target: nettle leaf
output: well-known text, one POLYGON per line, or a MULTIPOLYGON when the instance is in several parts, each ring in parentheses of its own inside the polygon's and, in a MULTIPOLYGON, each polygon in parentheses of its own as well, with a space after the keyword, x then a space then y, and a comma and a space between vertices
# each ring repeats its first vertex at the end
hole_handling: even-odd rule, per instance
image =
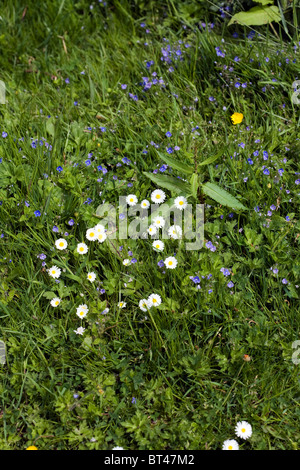
POLYGON ((194 172, 194 168, 191 166, 185 163, 179 161, 171 157, 165 155, 159 152, 158 153, 158 154, 163 161, 164 161, 170 166, 174 169, 176 169, 186 174, 191 174, 194 172))
POLYGON ((274 21, 277 22, 281 21, 281 17, 280 12, 277 6, 264 7, 258 6, 253 8, 246 12, 240 12, 234 15, 229 22, 228 25, 229 26, 232 24, 236 23, 244 25, 255 25, 260 26, 258 25, 268 24, 274 21))
POLYGON ((53 293, 55 292, 50 291, 46 291, 45 293, 44 291, 43 297, 47 298, 45 299, 51 300, 56 297, 57 297, 57 294, 53 293))
POLYGON ((144 174, 156 184, 160 187, 164 188, 177 193, 180 194, 186 194, 190 193, 190 185, 187 183, 177 178, 171 176, 165 175, 156 175, 151 173, 143 172, 144 174))
POLYGON ((252 0, 256 3, 259 3, 264 6, 269 4, 273 4, 274 2, 274 0, 252 0))
POLYGON ((217 185, 213 183, 208 182, 202 185, 202 189, 205 194, 221 204, 235 209, 242 209, 246 210, 246 207, 241 203, 233 196, 225 190, 221 188, 217 185))

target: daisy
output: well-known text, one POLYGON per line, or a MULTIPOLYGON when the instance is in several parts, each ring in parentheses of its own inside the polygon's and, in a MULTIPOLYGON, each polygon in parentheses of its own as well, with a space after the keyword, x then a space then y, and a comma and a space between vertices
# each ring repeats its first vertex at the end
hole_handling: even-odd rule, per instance
POLYGON ((97 232, 95 228, 91 228, 86 231, 86 238, 90 241, 95 241, 97 238, 97 232))
POLYGON ((232 116, 231 114, 231 119, 233 124, 235 125, 241 123, 243 119, 243 115, 244 114, 240 113, 235 112, 232 116))
POLYGON ((157 189, 151 193, 151 199, 154 203, 159 204, 163 203, 166 197, 166 195, 163 190, 157 189))
POLYGON ((55 244, 56 248, 60 250, 63 250, 67 248, 68 244, 66 240, 62 238, 61 238, 57 240, 56 239, 55 244))
POLYGON ((165 220, 160 216, 156 216, 153 220, 153 222, 154 226, 160 228, 164 227, 165 223, 165 220))
POLYGON ((143 300, 140 300, 139 304, 139 308, 144 312, 148 311, 148 301, 145 299, 141 299, 143 300))
POLYGON ((86 304, 82 304, 84 305, 80 305, 76 310, 76 315, 80 318, 85 318, 88 312, 88 308, 86 304))
POLYGON ((126 303, 124 302, 119 302, 118 305, 119 308, 125 308, 126 307, 126 303))
POLYGON ((148 301, 148 308, 152 307, 150 306, 154 306, 156 307, 160 305, 162 301, 160 296, 157 294, 151 294, 148 298, 147 303, 148 301))
POLYGON ((222 450, 239 450, 239 446, 236 440, 232 439, 233 440, 225 440, 223 444, 222 450))
POLYGON ((151 235, 155 235, 157 232, 157 227, 156 229, 155 225, 151 224, 147 230, 147 232, 151 235))
POLYGON ((168 235, 173 239, 177 239, 182 237, 182 230, 180 226, 176 225, 172 225, 168 230, 168 235))
POLYGON ((150 206, 150 202, 149 201, 145 199, 145 201, 144 199, 141 203, 141 207, 144 208, 148 208, 150 206))
POLYGON ((91 283, 95 281, 96 277, 96 274, 94 272, 90 272, 87 274, 87 278, 91 283))
POLYGON ((182 210, 186 208, 187 204, 187 199, 184 197, 183 196, 179 196, 174 200, 174 204, 177 209, 182 210))
POLYGON ((111 450, 124 450, 124 448, 120 447, 116 446, 118 447, 115 447, 111 450))
POLYGON ((164 242, 163 242, 159 240, 155 240, 152 245, 155 250, 159 251, 163 251, 164 249, 164 242))
POLYGON ((98 234, 101 233, 105 233, 105 227, 101 224, 97 224, 94 228, 94 229, 98 234))
POLYGON ((133 206, 137 204, 138 200, 137 196, 133 194, 131 194, 126 197, 126 201, 129 206, 133 206))
POLYGON ((79 243, 77 246, 77 252, 82 255, 87 253, 88 249, 87 245, 84 243, 79 243))
POLYGON ((242 422, 238 422, 235 428, 235 432, 237 436, 243 439, 248 439, 252 434, 252 427, 249 423, 245 421, 240 421, 242 422))
POLYGON ((128 259, 124 259, 123 261, 123 265, 126 266, 130 265, 130 260, 128 259))
POLYGON ((57 298, 53 298, 50 302, 51 306, 56 307, 60 304, 61 300, 62 299, 57 298))
POLYGON ((102 243, 106 240, 107 236, 106 233, 101 233, 99 232, 97 236, 97 240, 101 243, 102 243))
POLYGON ((56 266, 52 266, 48 271, 49 275, 54 278, 59 278, 61 274, 61 269, 56 266))
POLYGON ((168 269, 175 269, 178 263, 177 259, 174 257, 169 257, 164 260, 165 266, 168 269))
POLYGON ((73 330, 76 334, 80 335, 84 335, 83 334, 85 330, 86 329, 82 327, 78 327, 77 330, 73 330))

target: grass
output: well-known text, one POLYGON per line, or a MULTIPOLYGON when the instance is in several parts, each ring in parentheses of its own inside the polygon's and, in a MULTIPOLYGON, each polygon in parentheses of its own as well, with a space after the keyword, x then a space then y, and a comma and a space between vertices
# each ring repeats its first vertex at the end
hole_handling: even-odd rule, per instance
MULTIPOLYGON (((6 86, 6 105, 0 105, 0 234, 0 336, 7 346, 6 364, 0 366, 0 449, 20 450, 34 444, 41 450, 108 449, 118 446, 133 450, 220 449, 225 439, 234 438, 234 427, 240 419, 250 422, 254 431, 250 439, 239 443, 243 450, 299 449, 299 365, 292 362, 293 342, 299 339, 299 152, 300 106, 292 103, 292 84, 300 75, 297 31, 292 41, 283 40, 280 26, 277 36, 266 26, 249 39, 247 29, 230 27, 217 17, 215 28, 199 28, 171 2, 162 2, 160 11, 151 1, 146 14, 140 3, 110 2, 106 5, 82 1, 46 1, 38 7, 30 0, 25 7, 22 1, 7 1, 1 12, 1 77, 6 86), (187 252, 183 241, 166 240, 163 254, 154 252, 151 240, 108 239, 102 244, 86 241, 86 230, 100 222, 95 213, 104 200, 118 207, 118 197, 134 193, 140 202, 158 188, 142 173, 160 169, 164 161, 158 156, 172 146, 172 157, 184 163, 200 162, 224 149, 216 162, 202 168, 202 180, 217 183, 245 205, 247 210, 238 212, 205 198, 205 244, 201 250, 187 252), (139 310, 139 301, 153 293, 161 295, 162 304, 146 313, 139 310), (156 263, 175 253, 179 265, 173 270, 161 269, 156 263), (173 54, 171 65, 160 57, 168 44, 182 55, 173 54), (63 270, 58 283, 46 272, 54 264, 63 270), (83 321, 76 316, 76 308, 84 302, 90 311, 83 321), (233 126, 229 117, 236 111, 244 114, 243 123, 233 126), (68 249, 60 252, 54 246, 58 237, 68 240, 68 249), (87 255, 79 256, 75 246, 85 241, 89 248, 87 255), (164 81, 145 89, 142 76, 164 81), (98 277, 93 284, 87 280, 87 271, 95 271, 98 277), (49 305, 52 297, 63 299, 57 309, 49 305), (134 257, 138 262, 124 267, 122 260, 134 257), (82 337, 74 332, 81 324, 86 329, 82 337), (199 275, 201 290, 190 278, 199 275), (214 252, 205 246, 209 240, 217 248, 214 252), (124 310, 117 307, 119 300, 127 302, 124 310), (227 268, 231 274, 225 277, 220 268, 227 268), (217 56, 216 47, 225 53, 225 57, 217 56), (263 164, 269 169, 269 175, 263 173, 263 164), (268 160, 263 160, 263 151, 268 152, 268 160), (248 86, 235 88, 237 82, 248 86), (97 169, 100 164, 108 173, 97 169)), ((177 195, 166 190, 167 198, 177 195)))

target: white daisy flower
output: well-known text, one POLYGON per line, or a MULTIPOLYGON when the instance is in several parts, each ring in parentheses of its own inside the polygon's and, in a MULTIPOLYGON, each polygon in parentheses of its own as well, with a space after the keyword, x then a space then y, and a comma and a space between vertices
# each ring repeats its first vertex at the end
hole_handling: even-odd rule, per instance
POLYGON ((166 195, 163 190, 157 189, 151 193, 151 199, 154 203, 159 204, 163 203, 166 197, 166 195))
POLYGON ((80 335, 84 335, 83 334, 85 330, 86 329, 82 327, 78 327, 77 330, 73 330, 76 334, 80 335))
POLYGON ((125 308, 126 307, 126 303, 124 302, 120 302, 117 304, 119 308, 125 308))
POLYGON ((154 240, 152 245, 155 250, 159 251, 163 251, 164 249, 164 242, 163 242, 159 240, 154 240))
POLYGON ((182 230, 180 226, 178 225, 173 225, 169 227, 168 231, 168 235, 173 239, 178 239, 182 237, 182 230))
POLYGON ((174 200, 174 204, 177 209, 183 210, 187 205, 187 199, 183 196, 179 196, 174 200))
POLYGON ((222 450, 239 450, 239 445, 237 441, 233 439, 231 440, 225 440, 223 444, 222 450))
POLYGON ((148 301, 145 299, 141 299, 143 300, 140 300, 139 304, 139 308, 144 312, 147 312, 148 310, 148 301))
POLYGON ((57 240, 56 239, 55 244, 56 248, 60 250, 63 250, 67 248, 68 244, 66 240, 62 238, 61 238, 57 240))
POLYGON ((77 246, 77 252, 82 255, 87 253, 88 249, 87 245, 84 243, 79 243, 77 246))
POLYGON ((156 227, 160 228, 164 227, 165 223, 165 222, 164 218, 160 216, 155 216, 157 217, 154 217, 153 221, 153 225, 156 227))
POLYGON ((86 304, 84 304, 77 307, 76 311, 76 315, 80 318, 85 318, 88 312, 88 308, 86 304))
POLYGON ((48 268, 48 272, 51 277, 56 278, 56 279, 60 277, 61 273, 61 269, 56 266, 52 266, 49 270, 48 268))
POLYGON ((97 224, 94 228, 94 229, 98 234, 101 233, 105 233, 105 227, 101 224, 97 224))
POLYGON ((243 439, 248 439, 252 434, 252 427, 249 423, 245 421, 240 421, 242 422, 238 422, 235 428, 235 432, 237 436, 243 439))
POLYGON ((141 203, 141 207, 145 209, 146 209, 150 206, 150 202, 149 201, 145 199, 145 201, 144 199, 141 203))
POLYGON ((50 302, 50 303, 52 307, 56 307, 60 304, 61 300, 62 299, 57 298, 53 298, 50 302))
POLYGON ((95 281, 96 277, 96 274, 94 272, 90 272, 87 274, 87 278, 91 283, 95 281))
POLYGON ((175 269, 178 263, 177 259, 174 257, 169 257, 164 260, 165 267, 168 269, 175 269))
POLYGON ((147 232, 151 235, 155 235, 157 232, 157 227, 156 229, 155 225, 151 224, 147 230, 147 232))
POLYGON ((116 446, 118 447, 115 447, 111 450, 124 450, 124 448, 120 447, 116 446))
POLYGON ((98 232, 97 239, 100 243, 102 243, 106 240, 107 236, 106 233, 103 232, 103 233, 98 232))
POLYGON ((156 307, 160 305, 162 301, 160 296, 157 294, 151 294, 148 298, 147 303, 148 301, 148 308, 152 307, 150 306, 154 306, 156 307))
POLYGON ((86 231, 86 238, 90 241, 95 241, 97 238, 97 232, 95 228, 91 228, 86 231))
POLYGON ((126 266, 130 265, 131 264, 130 259, 124 259, 123 261, 123 265, 126 266))
POLYGON ((129 206, 133 206, 137 204, 138 200, 137 196, 133 194, 131 194, 126 197, 126 201, 129 206))

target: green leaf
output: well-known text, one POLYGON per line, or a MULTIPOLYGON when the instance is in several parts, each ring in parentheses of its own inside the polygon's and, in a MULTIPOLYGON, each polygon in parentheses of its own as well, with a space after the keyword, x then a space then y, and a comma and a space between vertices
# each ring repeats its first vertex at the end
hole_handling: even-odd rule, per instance
POLYGON ((202 185, 202 189, 205 194, 221 204, 235 209, 242 209, 246 210, 246 207, 241 203, 238 200, 225 190, 221 188, 218 185, 208 182, 202 185))
POLYGON ((197 198, 197 191, 199 186, 198 177, 197 173, 194 173, 191 178, 190 182, 191 186, 191 193, 194 198, 197 198))
POLYGON ((50 117, 46 122, 46 129, 47 133, 51 135, 53 137, 55 133, 55 127, 53 121, 52 117, 51 119, 50 117))
POLYGON ((274 2, 274 0, 252 0, 256 3, 259 3, 264 6, 269 4, 273 4, 274 2))
POLYGON ((258 6, 253 8, 246 12, 239 12, 233 16, 228 24, 229 27, 232 24, 236 23, 244 25, 259 25, 268 24, 273 21, 277 22, 281 21, 281 18, 279 10, 277 6, 263 7, 258 6))
POLYGON ((199 163, 198 162, 198 166, 200 166, 207 165, 212 163, 219 158, 219 156, 224 152, 222 150, 221 154, 219 152, 217 155, 211 156, 206 159, 203 161, 199 163))
POLYGON ((53 293, 55 292, 50 291, 46 291, 45 293, 44 291, 43 297, 47 298, 45 299, 51 300, 56 297, 57 297, 57 294, 53 293))
POLYGON ((156 184, 160 187, 173 191, 180 194, 185 193, 190 193, 190 185, 187 183, 177 178, 171 176, 165 175, 156 175, 152 173, 143 172, 144 174, 156 184))
POLYGON ((166 162, 167 164, 173 168, 178 170, 186 174, 191 174, 194 172, 194 168, 191 166, 182 162, 180 162, 177 160, 171 157, 165 155, 159 152, 158 153, 158 154, 162 160, 166 162))

